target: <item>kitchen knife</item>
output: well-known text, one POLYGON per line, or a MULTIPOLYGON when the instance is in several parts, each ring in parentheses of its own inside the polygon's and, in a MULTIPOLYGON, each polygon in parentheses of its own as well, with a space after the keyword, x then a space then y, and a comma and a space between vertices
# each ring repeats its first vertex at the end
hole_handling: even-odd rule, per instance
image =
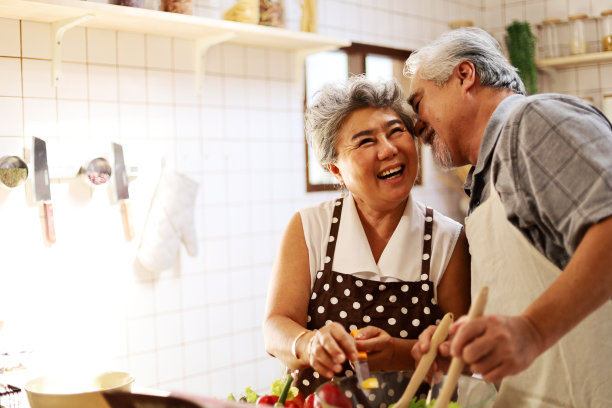
POLYGON ((126 239, 130 241, 134 238, 134 229, 132 220, 131 207, 129 201, 129 196, 127 175, 125 165, 122 145, 116 143, 112 143, 112 146, 114 158, 114 168, 113 172, 115 184, 115 188, 117 200, 120 202, 122 217, 126 239))
POLYGON ((46 241, 51 244, 55 243, 56 241, 52 203, 51 204, 50 184, 47 161, 46 141, 33 136, 33 143, 32 147, 34 162, 34 170, 33 185, 35 201, 42 202, 43 217, 44 223, 44 236, 46 241))
MULTIPOLYGON (((370 378, 369 365, 367 359, 367 352, 358 352, 358 359, 352 362, 355 369, 356 375, 360 386, 366 389, 374 388, 378 388, 378 383, 376 377, 370 378)), ((350 333, 354 338, 360 330, 353 330, 350 333)))

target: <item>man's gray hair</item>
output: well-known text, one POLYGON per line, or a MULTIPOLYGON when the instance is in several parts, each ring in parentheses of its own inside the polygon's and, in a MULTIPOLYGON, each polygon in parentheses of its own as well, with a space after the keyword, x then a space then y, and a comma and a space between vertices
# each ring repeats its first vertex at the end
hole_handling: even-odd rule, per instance
POLYGON ((405 95, 399 83, 395 80, 383 82, 378 82, 368 79, 364 75, 352 76, 352 77, 340 84, 328 84, 315 94, 316 102, 305 112, 305 129, 307 137, 321 166, 326 170, 328 165, 336 162, 337 158, 336 144, 338 140, 338 132, 349 115, 355 111, 364 108, 389 108, 396 112, 414 138, 413 124, 414 120, 414 113, 406 101, 405 95))
POLYGON ((421 79, 433 81, 436 85, 441 86, 447 82, 456 66, 463 61, 468 60, 472 62, 480 80, 481 85, 495 88, 511 90, 522 95, 526 94, 524 85, 518 74, 517 69, 511 65, 503 53, 500 45, 495 38, 482 29, 475 27, 466 27, 444 33, 439 39, 411 54, 404 65, 404 76, 411 77, 418 75, 421 79))

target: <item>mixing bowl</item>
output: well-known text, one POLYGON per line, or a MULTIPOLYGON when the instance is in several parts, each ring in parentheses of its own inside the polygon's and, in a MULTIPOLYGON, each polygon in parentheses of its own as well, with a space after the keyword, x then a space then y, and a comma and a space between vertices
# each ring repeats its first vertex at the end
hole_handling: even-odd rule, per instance
POLYGON ((27 382, 25 388, 31 408, 110 408, 100 391, 107 390, 117 390, 130 391, 134 378, 127 372, 111 371, 96 375, 86 375, 82 373, 71 375, 52 375, 39 377, 27 382))
MULTIPOLYGON (((413 371, 390 371, 386 372, 376 372, 369 374, 378 380, 379 387, 364 391, 358 384, 356 376, 334 378, 330 382, 337 387, 348 399, 354 408, 386 408, 398 401, 409 383, 413 371)), ((497 391, 493 385, 478 378, 461 375, 451 401, 459 403, 461 408, 492 407, 497 391)), ((416 394, 417 401, 422 398, 427 401, 428 397, 435 400, 444 383, 445 376, 441 376, 441 380, 435 384, 423 383, 416 394)), ((327 383, 320 386, 315 393, 315 399, 325 408, 348 408, 335 406, 330 393, 321 390, 327 383)), ((418 405, 423 408, 427 405, 418 405)))

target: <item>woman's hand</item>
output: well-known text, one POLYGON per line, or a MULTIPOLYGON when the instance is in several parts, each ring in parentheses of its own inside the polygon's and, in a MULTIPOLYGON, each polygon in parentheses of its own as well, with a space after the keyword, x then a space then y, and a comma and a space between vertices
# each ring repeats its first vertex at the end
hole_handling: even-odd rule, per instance
POLYGON ((387 332, 380 328, 373 326, 368 326, 358 330, 359 331, 355 337, 358 351, 367 352, 368 358, 368 364, 371 371, 377 371, 386 369, 390 366, 394 356, 394 344, 393 339, 387 332))
POLYGON ((308 344, 309 363, 311 367, 325 377, 330 378, 334 376, 334 373, 340 373, 342 369, 342 364, 347 360, 354 361, 358 355, 355 341, 342 325, 336 322, 333 322, 315 331, 308 344))

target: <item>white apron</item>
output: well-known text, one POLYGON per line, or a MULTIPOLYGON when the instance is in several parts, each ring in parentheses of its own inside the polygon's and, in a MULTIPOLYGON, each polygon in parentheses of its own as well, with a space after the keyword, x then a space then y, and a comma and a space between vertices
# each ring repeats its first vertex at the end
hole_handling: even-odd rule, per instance
MULTIPOLYGON (((500 385, 495 407, 574 407, 578 408, 612 407, 612 300, 608 302, 586 318, 555 345, 538 357, 530 367, 517 375, 505 378, 500 385)), ((472 298, 483 285, 489 286, 489 295, 485 314, 519 315, 563 272, 537 250, 506 217, 501 199, 491 183, 490 197, 478 207, 466 220, 466 232, 472 258, 472 298)))

